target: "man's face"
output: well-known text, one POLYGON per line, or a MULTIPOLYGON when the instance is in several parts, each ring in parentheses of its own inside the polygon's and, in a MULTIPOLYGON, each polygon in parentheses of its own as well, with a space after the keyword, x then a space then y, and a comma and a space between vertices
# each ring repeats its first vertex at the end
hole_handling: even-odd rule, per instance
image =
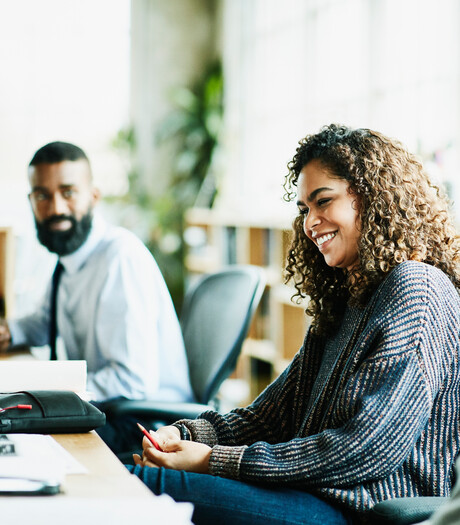
POLYGON ((38 238, 41 243, 50 251, 63 256, 74 252, 83 244, 87 237, 91 228, 93 208, 99 199, 99 193, 92 185, 90 167, 86 160, 82 159, 77 161, 65 161, 57 163, 43 163, 29 168, 29 179, 31 187, 29 198, 34 215, 38 238))

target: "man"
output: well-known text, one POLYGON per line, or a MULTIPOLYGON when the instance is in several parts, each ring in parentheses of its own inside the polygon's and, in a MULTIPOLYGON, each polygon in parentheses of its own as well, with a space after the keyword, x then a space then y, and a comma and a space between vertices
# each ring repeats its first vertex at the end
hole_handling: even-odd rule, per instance
MULTIPOLYGON (((134 399, 152 398, 157 400, 188 401, 192 398, 185 352, 179 324, 168 290, 158 267, 151 254, 138 238, 125 229, 109 225, 97 216, 93 216, 93 210, 100 198, 99 192, 93 185, 90 163, 85 153, 75 145, 54 141, 38 150, 29 164, 30 202, 35 220, 38 239, 49 251, 57 254, 63 269, 57 290, 56 325, 69 359, 83 359, 87 361, 88 379, 87 388, 95 404, 119 397, 134 399)), ((4 351, 12 344, 26 344, 32 346, 54 345, 50 333, 52 287, 50 283, 42 306, 31 315, 15 320, 9 320, 0 327, 0 349, 4 351)))

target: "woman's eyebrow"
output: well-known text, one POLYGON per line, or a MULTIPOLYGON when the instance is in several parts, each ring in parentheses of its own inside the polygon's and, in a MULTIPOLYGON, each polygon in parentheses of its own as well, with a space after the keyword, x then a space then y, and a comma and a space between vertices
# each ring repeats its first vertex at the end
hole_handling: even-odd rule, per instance
MULTIPOLYGON (((333 191, 333 188, 325 187, 321 187, 316 189, 307 197, 307 202, 312 202, 318 194, 324 191, 333 191)), ((298 200, 296 203, 297 206, 304 205, 306 204, 301 200, 298 200)))
POLYGON ((307 198, 307 202, 311 202, 318 194, 324 191, 333 191, 333 188, 325 187, 322 187, 318 188, 312 192, 311 193, 307 198))

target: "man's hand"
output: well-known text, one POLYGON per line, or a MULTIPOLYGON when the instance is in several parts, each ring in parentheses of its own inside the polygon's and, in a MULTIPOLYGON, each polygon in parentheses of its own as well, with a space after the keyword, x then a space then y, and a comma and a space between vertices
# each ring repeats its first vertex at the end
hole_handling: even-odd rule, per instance
POLYGON ((5 319, 0 319, 0 352, 5 353, 9 346, 10 346, 11 340, 11 336, 8 325, 5 319))
POLYGON ((144 437, 143 442, 143 454, 142 458, 136 454, 132 456, 136 465, 155 467, 163 467, 172 469, 198 473, 208 473, 209 469, 209 459, 212 449, 207 445, 190 441, 181 440, 179 431, 176 427, 170 426, 165 427, 161 427, 158 431, 153 433, 162 450, 160 451, 153 447, 150 441, 144 437))

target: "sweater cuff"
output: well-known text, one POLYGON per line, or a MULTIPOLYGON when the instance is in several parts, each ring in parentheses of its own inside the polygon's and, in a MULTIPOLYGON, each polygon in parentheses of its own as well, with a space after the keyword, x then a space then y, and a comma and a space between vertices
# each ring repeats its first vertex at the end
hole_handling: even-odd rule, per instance
POLYGON ((208 421, 204 419, 200 419, 192 420, 184 419, 176 422, 176 424, 181 424, 185 426, 188 430, 191 436, 191 440, 197 442, 204 443, 212 447, 218 443, 217 435, 212 424, 208 421))
POLYGON ((21 344, 25 342, 25 337, 23 332, 18 322, 13 320, 7 320, 9 330, 11 339, 10 341, 10 345, 16 345, 21 344))
POLYGON ((209 460, 209 473, 215 476, 219 476, 234 479, 239 479, 241 461, 243 454, 247 447, 248 446, 241 446, 233 447, 217 445, 213 447, 209 460))

